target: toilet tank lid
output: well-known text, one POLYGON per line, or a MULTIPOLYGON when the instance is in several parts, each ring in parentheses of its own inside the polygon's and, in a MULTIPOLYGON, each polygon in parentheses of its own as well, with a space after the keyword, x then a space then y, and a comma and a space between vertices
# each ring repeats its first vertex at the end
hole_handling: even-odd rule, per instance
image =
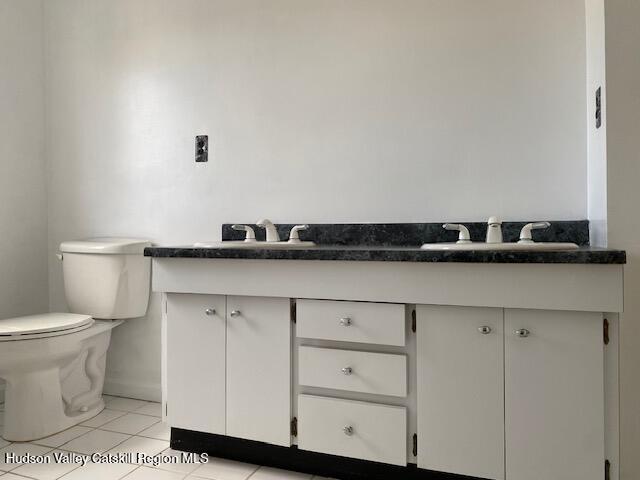
POLYGON ((60 251, 64 253, 116 254, 124 254, 133 255, 138 254, 142 255, 145 247, 151 246, 151 241, 144 239, 113 237, 100 237, 81 240, 65 241, 60 244, 60 251))

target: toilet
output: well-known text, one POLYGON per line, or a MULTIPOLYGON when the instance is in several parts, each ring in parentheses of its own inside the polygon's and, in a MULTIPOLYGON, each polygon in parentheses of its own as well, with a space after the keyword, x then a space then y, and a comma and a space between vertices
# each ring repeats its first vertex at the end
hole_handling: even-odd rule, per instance
POLYGON ((92 418, 104 409, 102 395, 105 373, 106 355, 113 329, 127 319, 145 316, 148 306, 150 286, 150 259, 143 256, 144 248, 151 245, 147 240, 124 238, 97 238, 61 243, 58 258, 62 261, 65 293, 70 313, 48 313, 0 320, 0 378, 6 381, 5 400, 5 423, 2 437, 9 441, 31 441, 52 435, 92 418))

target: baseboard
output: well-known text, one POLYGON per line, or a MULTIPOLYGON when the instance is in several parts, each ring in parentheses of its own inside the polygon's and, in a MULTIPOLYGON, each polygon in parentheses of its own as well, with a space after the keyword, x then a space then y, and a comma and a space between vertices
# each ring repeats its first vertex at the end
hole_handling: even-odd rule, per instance
POLYGON ((145 383, 125 381, 112 378, 105 378, 103 391, 105 394, 150 401, 159 402, 161 401, 161 385, 153 383, 145 383))
MULTIPOLYGON (((125 397, 157 402, 161 402, 161 388, 160 384, 145 384, 122 381, 114 379, 105 379, 103 390, 105 394, 125 397)), ((5 383, 0 381, 0 403, 4 403, 5 383)))
POLYGON ((217 457, 271 467, 279 468, 343 480, 482 480, 478 478, 420 469, 414 464, 410 464, 405 467, 300 450, 296 447, 286 447, 214 434, 172 428, 170 446, 176 450, 197 453, 206 453, 217 457))

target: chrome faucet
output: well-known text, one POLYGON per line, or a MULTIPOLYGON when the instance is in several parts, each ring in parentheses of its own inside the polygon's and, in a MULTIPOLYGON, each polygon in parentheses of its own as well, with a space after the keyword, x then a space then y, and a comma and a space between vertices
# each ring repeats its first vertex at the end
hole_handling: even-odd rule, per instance
POLYGON ((486 243, 490 244, 503 243, 502 229, 501 228, 502 222, 497 217, 493 216, 488 219, 487 226, 486 243))
POLYGON ((280 238, 276 228, 274 224, 270 220, 266 219, 261 219, 256 224, 257 226, 265 229, 266 233, 266 242, 279 242, 280 238))

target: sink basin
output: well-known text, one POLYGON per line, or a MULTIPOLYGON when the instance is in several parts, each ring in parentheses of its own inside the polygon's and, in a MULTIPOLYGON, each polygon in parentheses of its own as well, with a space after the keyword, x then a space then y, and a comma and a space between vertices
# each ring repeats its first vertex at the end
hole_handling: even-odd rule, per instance
POLYGON ((423 244, 420 249, 434 251, 470 251, 474 250, 491 251, 559 251, 574 250, 579 248, 577 244, 573 243, 550 242, 524 243, 495 243, 474 242, 470 243, 437 243, 423 244))
POLYGON ((309 241, 303 241, 292 243, 286 241, 278 242, 270 242, 258 241, 254 242, 236 241, 214 241, 210 242, 199 242, 192 245, 197 248, 228 249, 304 249, 316 247, 316 243, 309 241))

